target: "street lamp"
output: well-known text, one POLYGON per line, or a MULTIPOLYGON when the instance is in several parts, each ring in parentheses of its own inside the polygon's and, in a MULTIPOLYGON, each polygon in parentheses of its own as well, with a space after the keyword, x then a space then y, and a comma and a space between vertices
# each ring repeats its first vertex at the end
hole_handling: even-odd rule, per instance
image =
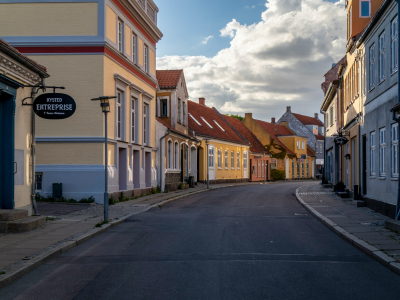
POLYGON ((108 221, 108 189, 108 147, 107 126, 107 115, 110 111, 110 107, 109 100, 117 98, 116 96, 99 96, 101 97, 90 99, 95 101, 100 100, 100 105, 105 116, 105 182, 104 203, 104 221, 108 221))

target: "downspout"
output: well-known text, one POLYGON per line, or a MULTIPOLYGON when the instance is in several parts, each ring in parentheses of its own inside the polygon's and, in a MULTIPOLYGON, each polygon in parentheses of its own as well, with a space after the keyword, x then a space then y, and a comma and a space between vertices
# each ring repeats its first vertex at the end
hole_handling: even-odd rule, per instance
POLYGON ((161 173, 162 169, 162 145, 163 147, 162 141, 164 138, 170 134, 170 129, 167 129, 165 135, 160 138, 160 187, 162 192, 164 192, 165 188, 165 187, 162 182, 163 180, 163 174, 161 173))
POLYGON ((326 114, 321 109, 320 111, 324 116, 324 160, 322 176, 322 184, 326 183, 325 182, 326 163, 326 114))

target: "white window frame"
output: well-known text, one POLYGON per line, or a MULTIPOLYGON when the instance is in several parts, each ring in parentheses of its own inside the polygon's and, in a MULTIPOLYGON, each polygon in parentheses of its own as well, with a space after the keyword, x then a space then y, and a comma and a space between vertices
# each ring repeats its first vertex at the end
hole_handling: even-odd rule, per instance
POLYGON ((39 190, 37 191, 43 190, 43 172, 35 172, 35 190, 39 190), (40 189, 39 187, 38 189, 38 184, 40 182, 40 189), (40 177, 40 181, 38 180, 38 177, 40 177))
POLYGON ((247 169, 248 167, 248 160, 247 155, 248 157, 248 152, 246 151, 244 151, 243 156, 243 169, 247 169))
POLYGON ((135 142, 136 140, 137 135, 136 131, 137 127, 137 118, 136 113, 137 105, 138 101, 136 97, 131 96, 131 111, 130 120, 131 132, 130 136, 131 138, 131 142, 135 142))
POLYGON ((117 43, 118 51, 121 53, 125 52, 124 51, 124 22, 120 19, 118 17, 117 32, 117 43))
POLYGON ((301 141, 297 140, 297 149, 300 149, 300 142, 301 141))
POLYGON ((145 43, 144 46, 144 53, 143 51, 144 55, 143 56, 144 62, 143 67, 144 65, 144 71, 147 73, 149 73, 149 48, 145 43))
POLYGON ((218 169, 222 169, 222 154, 221 149, 218 149, 218 169))
POLYGON ((118 140, 122 139, 123 121, 123 106, 124 92, 118 89, 117 91, 116 108, 116 132, 115 130, 116 139, 118 140))
POLYGON ((371 176, 375 176, 376 174, 376 172, 375 167, 376 169, 375 162, 375 151, 376 147, 375 140, 375 131, 374 131, 370 133, 370 174, 371 176))
POLYGON ((216 120, 213 120, 216 125, 223 131, 225 132, 225 128, 224 130, 221 125, 219 123, 218 124, 216 120))
POLYGON ((234 151, 231 151, 231 169, 232 169, 236 168, 234 166, 235 157, 234 156, 234 151))
POLYGON ((208 152, 209 152, 208 154, 209 158, 208 163, 210 168, 215 168, 215 147, 213 146, 209 146, 208 152))
POLYGON ((167 143, 167 169, 172 169, 172 144, 173 144, 171 139, 169 139, 167 143))
POLYGON ((369 49, 369 81, 368 86, 370 91, 371 90, 375 87, 374 80, 374 70, 375 58, 375 54, 374 47, 375 49, 375 44, 372 44, 369 49))
POLYGON ((229 166, 228 165, 229 161, 228 163, 228 150, 225 150, 225 169, 228 169, 229 166))
POLYGON ((258 161, 259 160, 255 160, 254 171, 254 177, 257 178, 258 176, 258 171, 257 173, 258 167, 257 169, 258 161))
POLYGON ((180 157, 179 144, 176 140, 174 143, 174 169, 179 170, 180 170, 180 157))
POLYGON ((360 0, 359 7, 359 14, 360 18, 370 18, 371 16, 371 0, 360 0), (369 4, 369 15, 367 16, 363 16, 362 13, 362 2, 368 2, 369 4))
POLYGON ((182 101, 182 107, 183 105, 182 109, 183 107, 182 112, 182 117, 183 125, 186 126, 186 113, 187 109, 186 106, 186 102, 184 101, 182 101))
POLYGON ((190 113, 187 114, 198 124, 198 125, 202 127, 201 123, 190 113))
POLYGON ((179 97, 178 99, 178 118, 177 122, 180 123, 182 122, 182 118, 181 114, 182 110, 182 101, 179 97))
POLYGON ((383 31, 379 36, 379 83, 385 80, 385 31, 383 31))
POLYGON ((385 127, 379 129, 379 175, 380 177, 384 177, 386 176, 385 163, 386 158, 385 155, 385 150, 386 146, 385 139, 385 127))
POLYGON ((211 129, 215 129, 201 116, 200 117, 211 129))
POLYGON ((237 152, 237 169, 240 169, 240 152, 237 152))
POLYGON ((137 36, 132 30, 132 60, 134 64, 137 64, 137 36))
POLYGON ((392 74, 396 72, 398 69, 398 16, 396 16, 391 22, 391 70, 392 74))
POLYGON ((302 141, 302 150, 305 150, 305 143, 306 142, 302 141))
POLYGON ((150 117, 150 104, 146 102, 143 102, 143 119, 142 132, 143 136, 142 141, 143 139, 143 145, 150 145, 149 141, 150 129, 149 127, 150 123, 149 121, 150 117))
POLYGON ((393 178, 397 178, 399 177, 398 160, 398 150, 399 140, 398 135, 399 137, 398 127, 398 123, 395 123, 391 125, 391 174, 393 178))

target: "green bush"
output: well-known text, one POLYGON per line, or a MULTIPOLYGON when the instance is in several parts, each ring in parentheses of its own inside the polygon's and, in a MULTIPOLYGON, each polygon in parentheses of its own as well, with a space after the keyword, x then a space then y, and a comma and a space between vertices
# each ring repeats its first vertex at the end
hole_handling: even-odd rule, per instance
POLYGON ((271 178, 275 180, 284 180, 285 178, 285 171, 283 170, 272 169, 270 175, 271 173, 271 178))
POLYGON ((343 182, 340 181, 336 184, 335 184, 333 188, 334 188, 334 192, 343 191, 344 191, 346 186, 345 185, 343 182))
POLYGON ((186 184, 185 183, 181 183, 179 186, 180 191, 181 190, 184 190, 186 188, 186 184))
POLYGON ((109 205, 113 205, 119 202, 117 198, 116 200, 113 196, 110 196, 109 199, 109 205))

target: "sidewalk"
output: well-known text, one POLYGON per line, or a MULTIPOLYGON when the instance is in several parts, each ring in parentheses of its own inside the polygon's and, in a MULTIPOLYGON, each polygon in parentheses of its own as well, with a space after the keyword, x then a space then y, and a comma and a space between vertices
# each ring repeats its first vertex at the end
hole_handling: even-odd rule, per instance
MULTIPOLYGON (((48 216, 45 227, 26 233, 9 233, 0 235, 0 288, 49 260, 61 254, 118 224, 123 223, 128 217, 145 211, 153 207, 165 205, 165 204, 178 199, 195 194, 208 191, 207 186, 203 184, 199 184, 194 188, 166 193, 155 194, 143 197, 109 206, 109 216, 110 222, 100 227, 95 227, 95 225, 103 221, 103 205, 85 206, 85 208, 66 215, 60 215, 54 212, 54 216, 48 216)), ((210 186, 210 190, 219 188, 253 184, 263 184, 247 182, 248 183, 228 184, 214 184, 210 186)))
POLYGON ((390 220, 389 218, 365 207, 357 207, 353 204, 351 199, 343 199, 334 194, 332 189, 322 188, 321 184, 310 184, 298 188, 296 192, 296 196, 300 203, 312 214, 336 233, 349 242, 396 273, 400 274, 400 234, 385 228, 385 220, 390 220))

